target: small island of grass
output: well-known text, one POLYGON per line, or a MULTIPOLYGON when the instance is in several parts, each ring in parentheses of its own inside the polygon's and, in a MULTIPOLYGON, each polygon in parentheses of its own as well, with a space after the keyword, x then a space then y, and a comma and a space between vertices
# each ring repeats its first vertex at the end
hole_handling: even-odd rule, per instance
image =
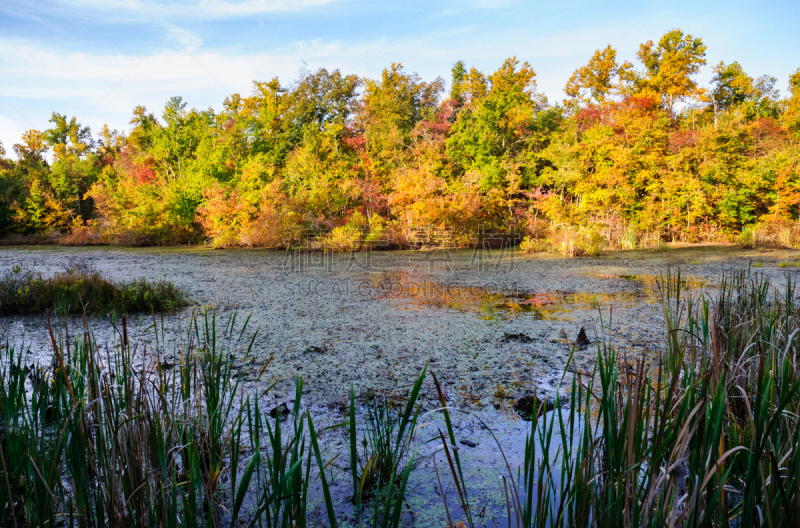
POLYGON ((16 265, 0 277, 0 316, 43 313, 49 310, 59 313, 83 313, 89 315, 98 315, 156 311, 161 312, 172 311, 189 303, 184 291, 168 280, 150 280, 142 278, 129 281, 112 281, 104 277, 99 271, 84 267, 74 267, 47 277, 23 265, 16 265))

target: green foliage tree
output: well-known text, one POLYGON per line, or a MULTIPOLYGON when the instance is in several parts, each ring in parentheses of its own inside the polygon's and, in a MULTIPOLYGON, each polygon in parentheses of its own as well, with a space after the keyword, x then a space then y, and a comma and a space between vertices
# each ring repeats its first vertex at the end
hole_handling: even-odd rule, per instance
POLYGON ((713 70, 715 75, 712 79, 713 87, 710 93, 715 119, 722 113, 737 111, 741 113, 741 117, 751 120, 757 117, 777 117, 779 113, 779 91, 774 87, 777 81, 775 77, 765 75, 755 79, 744 72, 740 64, 736 62, 727 65, 721 61, 713 70))
POLYGON ((20 173, 15 170, 15 164, 6 158, 6 151, 1 141, 0 143, 0 234, 6 234, 11 231, 14 226, 13 221, 14 211, 24 199, 24 180, 20 177, 20 173))
POLYGON ((298 242, 297 233, 310 233, 346 251, 389 240, 408 244, 414 228, 443 228, 463 245, 479 230, 523 229, 529 247, 557 247, 568 253, 595 254, 608 244, 631 248, 644 241, 726 239, 755 224, 773 232, 792 233, 800 216, 800 69, 791 76, 788 97, 782 99, 773 76, 751 77, 737 62, 716 64, 710 86, 700 86, 696 79, 707 53, 703 41, 676 29, 639 47, 640 71, 609 46, 598 50, 569 78, 564 105, 551 105, 538 90, 533 66, 511 56, 489 75, 458 61, 453 65, 449 95, 441 77, 427 83, 395 62, 373 81, 324 69, 304 73, 287 85, 276 79, 254 83, 250 94, 231 94, 218 111, 191 109, 179 96, 170 99, 158 117, 142 106, 134 108, 129 130, 122 133, 104 127, 95 137, 74 118, 53 113, 49 130, 28 130, 13 148, 16 161, 0 156, 0 232, 36 233, 49 231, 96 232, 107 239, 133 244, 208 242, 218 245, 279 245, 298 242), (363 234, 361 242, 349 239, 353 229, 363 234))
POLYGON ((580 68, 573 73, 566 86, 565 93, 576 103, 588 103, 593 102, 602 105, 611 97, 630 91, 629 85, 634 78, 633 65, 626 60, 622 65, 616 61, 617 51, 609 45, 605 48, 596 50, 588 64, 580 68))
POLYGON ((691 98, 696 98, 704 95, 704 90, 698 86, 693 77, 699 72, 700 67, 706 64, 705 57, 706 48, 701 39, 675 29, 665 34, 656 45, 651 41, 641 44, 637 56, 646 68, 637 80, 636 86, 639 93, 657 97, 665 109, 672 113, 676 103, 691 98))
POLYGON ((432 118, 439 102, 439 97, 444 89, 444 82, 440 77, 430 83, 422 82, 418 75, 406 73, 401 63, 393 63, 390 68, 384 69, 380 81, 367 80, 364 86, 365 90, 357 118, 356 125, 362 132, 365 142, 365 151, 372 175, 380 181, 384 180, 390 171, 401 163, 404 149, 410 144, 412 130, 419 121, 432 118))
POLYGON ((487 93, 471 101, 469 106, 460 113, 447 140, 447 154, 460 168, 467 178, 472 178, 486 191, 493 189, 502 189, 512 181, 519 185, 519 179, 524 176, 520 165, 526 153, 537 146, 537 136, 547 131, 554 118, 553 114, 549 113, 546 99, 536 92, 535 72, 527 62, 521 64, 513 57, 506 60, 501 67, 488 78, 489 87, 487 93))

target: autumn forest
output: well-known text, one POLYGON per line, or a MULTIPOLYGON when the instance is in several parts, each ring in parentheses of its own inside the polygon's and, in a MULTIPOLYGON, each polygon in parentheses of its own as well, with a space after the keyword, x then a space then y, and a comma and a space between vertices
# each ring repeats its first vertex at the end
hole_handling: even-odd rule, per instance
POLYGON ((305 73, 287 85, 276 79, 254 83, 252 94, 227 97, 221 111, 190 109, 180 97, 171 98, 157 116, 142 105, 133 109, 130 131, 102 130, 95 134, 72 117, 53 112, 49 130, 27 130, 12 148, 16 159, 9 159, 0 144, 0 236, 49 239, 75 244, 157 245, 206 243, 219 247, 283 247, 310 233, 335 250, 355 250, 373 244, 408 248, 419 228, 445 228, 454 245, 467 245, 476 232, 518 232, 523 250, 595 254, 607 248, 633 249, 666 242, 733 241, 755 243, 766 239, 792 246, 800 236, 800 68, 791 77, 787 92, 772 76, 747 72, 736 62, 707 65, 704 41, 677 29, 640 45, 637 55, 626 60, 610 46, 598 50, 567 81, 564 101, 555 101, 538 91, 534 66, 511 57, 492 72, 481 72, 459 60, 448 79, 425 80, 394 63, 377 80, 322 69, 305 73), (701 68, 711 68, 714 74, 708 87, 696 81, 701 68))

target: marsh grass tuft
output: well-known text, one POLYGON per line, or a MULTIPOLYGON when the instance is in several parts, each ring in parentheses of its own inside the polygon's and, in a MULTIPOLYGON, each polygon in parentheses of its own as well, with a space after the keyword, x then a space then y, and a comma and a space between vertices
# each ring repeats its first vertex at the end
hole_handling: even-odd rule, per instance
POLYGON ((407 483, 411 472, 419 465, 418 449, 411 450, 417 433, 420 410, 417 400, 428 369, 426 364, 411 390, 402 413, 386 398, 365 398, 365 419, 360 429, 356 417, 355 396, 351 387, 348 423, 350 468, 353 485, 353 503, 357 522, 360 527, 364 520, 363 509, 366 499, 372 499, 372 527, 398 527, 407 483), (359 455, 359 428, 361 431, 361 447, 359 455))
MULTIPOLYGON (((302 407, 303 380, 298 378, 293 408, 286 419, 272 418, 261 401, 270 388, 247 392, 241 388, 239 371, 250 355, 257 333, 247 334, 249 319, 240 324, 234 315, 221 325, 213 312, 192 315, 185 337, 168 361, 159 339, 153 352, 128 343, 127 318, 123 315, 114 343, 101 349, 88 326, 69 344, 51 329, 53 360, 45 365, 24 365, 25 349, 7 343, 0 363, 0 525, 7 526, 193 526, 238 526, 280 528, 309 527, 308 502, 313 490, 322 490, 329 526, 338 526, 326 469, 334 460, 326 460, 320 447, 318 431, 309 412, 302 407)), ((402 414, 390 415, 376 409, 367 435, 392 433, 384 438, 381 477, 372 484, 381 500, 375 503, 372 526, 397 527, 416 452, 409 452, 419 411, 415 403, 425 375, 423 371, 402 414)))
POLYGON ((183 291, 167 280, 155 281, 140 279, 124 282, 114 282, 107 279, 98 271, 83 267, 74 267, 46 278, 25 266, 19 265, 13 267, 0 277, 0 315, 10 315, 43 313, 49 310, 58 313, 78 313, 90 315, 100 315, 155 311, 159 312, 170 311, 187 305, 188 301, 183 291))

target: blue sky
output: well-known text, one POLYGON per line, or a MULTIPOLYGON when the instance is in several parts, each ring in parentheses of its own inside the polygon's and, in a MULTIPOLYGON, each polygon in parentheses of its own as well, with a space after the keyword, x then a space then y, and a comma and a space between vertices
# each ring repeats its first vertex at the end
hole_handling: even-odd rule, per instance
POLYGON ((572 71, 586 62, 594 50, 610 44, 619 50, 619 58, 634 61, 638 44, 676 28, 703 38, 708 47, 706 67, 698 78, 707 83, 712 64, 738 60, 753 77, 767 73, 777 77, 780 90, 785 93, 789 74, 800 66, 800 2, 762 1, 576 1, 549 2, 506 0, 420 0, 373 2, 353 0, 34 0, 28 3, 0 0, 0 138, 8 153, 26 128, 46 129, 52 111, 74 116, 97 132, 104 124, 126 131, 133 107, 142 103, 158 115, 168 97, 181 94, 191 107, 220 109, 222 100, 232 93, 250 94, 252 81, 278 77, 287 85, 304 69, 327 68, 374 78, 393 61, 429 80, 441 75, 448 81, 451 66, 458 59, 489 73, 511 54, 530 62, 537 73, 538 88, 554 102, 563 99, 562 90, 572 71))

